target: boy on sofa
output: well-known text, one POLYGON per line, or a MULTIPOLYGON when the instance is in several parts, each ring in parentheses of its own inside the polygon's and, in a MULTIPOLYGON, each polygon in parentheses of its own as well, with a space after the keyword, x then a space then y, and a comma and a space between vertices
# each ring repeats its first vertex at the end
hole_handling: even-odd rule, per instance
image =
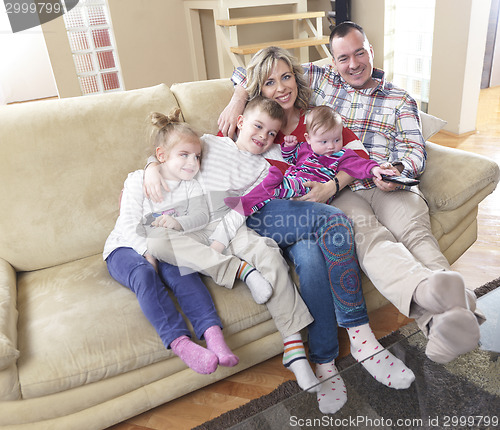
MULTIPOLYGON (((285 348, 283 361, 285 366, 294 373, 301 388, 316 391, 318 381, 308 363, 300 333, 313 319, 288 273, 289 268, 275 242, 259 235, 245 226, 245 217, 227 207, 223 201, 226 196, 243 194, 262 181, 267 173, 268 162, 260 155, 271 147, 284 119, 284 112, 277 102, 261 98, 250 104, 244 113, 239 136, 236 142, 230 139, 205 134, 201 139, 204 145, 202 163, 198 180, 207 193, 210 210, 209 224, 203 228, 173 241, 166 230, 160 230, 148 238, 147 250, 159 260, 182 266, 186 266, 215 278, 228 253, 237 256, 252 264, 272 286, 272 294, 265 303, 283 339, 285 348), (197 247, 194 259, 192 245, 196 240, 210 246, 197 247)), ((227 277, 226 286, 231 287, 235 278, 227 277)), ((149 159, 152 164, 162 160, 149 159)), ((159 169, 150 165, 148 171, 159 169)))
POLYGON ((161 206, 155 205, 143 195, 143 170, 130 173, 125 182, 121 202, 120 215, 105 244, 103 256, 112 277, 135 293, 145 315, 156 330, 164 345, 175 353, 193 370, 202 374, 212 374, 219 365, 230 367, 235 366, 239 361, 226 344, 221 329, 222 325, 209 292, 197 273, 182 274, 180 268, 155 259, 147 250, 147 232, 151 216, 163 212, 153 223, 174 230, 188 230, 204 226, 208 220, 208 208, 200 186, 193 178, 199 171, 202 148, 199 137, 187 125, 178 122, 179 109, 172 117, 153 115, 151 121, 172 138, 159 140, 156 150, 158 158, 164 160, 162 172, 170 187, 171 191, 161 206), (167 293, 166 284, 171 288, 187 318, 191 321, 197 338, 205 338, 207 349, 192 342, 189 329, 167 293))
MULTIPOLYGON (((306 118, 306 127, 307 131, 304 135, 306 141, 299 143, 295 135, 286 136, 281 148, 285 161, 291 165, 284 174, 276 166, 271 166, 265 179, 256 187, 246 195, 239 197, 230 197, 225 199, 226 204, 232 208, 247 216, 259 210, 269 201, 274 198, 288 199, 302 196, 308 193, 311 189, 304 184, 309 181, 326 182, 333 179, 338 184, 336 177, 338 171, 343 170, 354 178, 363 179, 374 177, 381 179, 381 174, 394 175, 393 170, 383 169, 373 160, 361 158, 352 149, 343 149, 343 122, 341 116, 328 106, 324 105, 311 108, 306 118)), ((333 200, 334 194, 329 200, 333 200)))

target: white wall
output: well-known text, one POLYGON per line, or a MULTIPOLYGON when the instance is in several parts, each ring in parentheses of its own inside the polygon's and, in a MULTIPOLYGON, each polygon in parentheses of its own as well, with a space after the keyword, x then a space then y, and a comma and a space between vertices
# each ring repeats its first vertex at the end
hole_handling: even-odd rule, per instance
POLYGON ((40 27, 30 29, 16 33, 12 33, 8 16, 5 10, 4 2, 0 2, 0 104, 57 96, 57 90, 48 56, 44 38, 40 27))
POLYGON ((475 130, 478 104, 490 7, 490 0, 438 0, 436 4, 430 91, 429 106, 429 113, 449 121, 445 129, 456 134, 468 133, 475 130))
POLYGON ((500 85, 500 7, 498 13, 497 25, 497 29, 495 43, 491 73, 490 81, 489 86, 495 86, 500 85))

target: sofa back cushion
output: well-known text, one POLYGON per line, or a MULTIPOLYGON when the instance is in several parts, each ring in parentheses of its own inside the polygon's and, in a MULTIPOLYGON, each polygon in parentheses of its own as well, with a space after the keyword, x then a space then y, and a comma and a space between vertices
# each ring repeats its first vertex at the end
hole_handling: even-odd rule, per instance
POLYGON ((219 132, 217 122, 219 116, 230 100, 234 90, 232 82, 228 79, 213 79, 215 80, 200 81, 176 84, 172 85, 171 88, 183 113, 184 119, 187 122, 201 133, 217 134, 219 132))
POLYGON ((146 118, 151 111, 167 112, 178 104, 166 84, 149 88, 123 92, 6 106, 0 108, 0 181, 1 185, 0 226, 0 256, 14 266, 17 271, 28 271, 48 267, 100 253, 118 215, 118 201, 123 182, 130 171, 143 168, 150 151, 146 142, 146 118))

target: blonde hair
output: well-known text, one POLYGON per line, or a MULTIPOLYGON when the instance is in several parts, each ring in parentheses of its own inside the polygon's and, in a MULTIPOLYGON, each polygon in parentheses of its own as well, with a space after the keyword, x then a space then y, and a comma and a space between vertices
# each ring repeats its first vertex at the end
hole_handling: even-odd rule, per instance
POLYGON ((295 78, 298 91, 298 95, 294 105, 298 109, 303 110, 308 109, 311 91, 304 77, 304 71, 297 59, 286 50, 282 48, 274 46, 270 46, 259 51, 253 56, 247 67, 247 89, 249 96, 249 100, 262 94, 262 89, 265 82, 268 78, 279 60, 283 61, 287 64, 295 78))
POLYGON ((245 107, 243 114, 248 113, 252 111, 259 110, 259 111, 267 114, 271 119, 275 119, 280 121, 283 127, 286 123, 285 112, 281 105, 277 101, 258 95, 250 100, 245 107))
POLYGON ((306 129, 308 133, 316 133, 320 129, 333 129, 343 125, 342 117, 330 107, 325 105, 314 107, 313 106, 306 116, 306 129))
POLYGON ((152 126, 150 138, 153 148, 153 153, 155 153, 157 147, 162 146, 165 150, 165 154, 168 155, 175 146, 180 142, 182 136, 189 136, 197 138, 200 142, 200 146, 202 146, 198 133, 189 125, 181 120, 181 112, 180 108, 173 108, 168 115, 157 112, 150 113, 149 121, 152 126))

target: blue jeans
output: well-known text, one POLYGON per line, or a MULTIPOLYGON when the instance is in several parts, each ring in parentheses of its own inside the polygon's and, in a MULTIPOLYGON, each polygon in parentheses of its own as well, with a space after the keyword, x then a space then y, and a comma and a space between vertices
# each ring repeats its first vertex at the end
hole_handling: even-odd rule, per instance
POLYGON ((310 360, 316 363, 328 363, 338 356, 338 343, 337 324, 342 327, 353 327, 368 323, 367 311, 361 287, 360 270, 355 254, 353 229, 349 219, 340 210, 326 204, 288 200, 273 200, 247 219, 247 226, 264 236, 274 239, 283 250, 285 255, 293 262, 299 278, 301 295, 314 318, 314 322, 308 326, 310 360))
POLYGON ((222 327, 222 325, 209 292, 197 273, 190 273, 186 275, 181 275, 178 267, 162 262, 158 262, 158 274, 148 261, 131 248, 123 247, 116 249, 107 257, 106 261, 109 273, 116 281, 132 290, 136 295, 143 313, 156 330, 166 348, 177 338, 184 335, 191 337, 190 332, 182 316, 177 310, 167 291, 166 286, 170 287, 176 298, 182 310, 193 326, 196 335, 200 340, 208 328, 215 325, 222 327))

